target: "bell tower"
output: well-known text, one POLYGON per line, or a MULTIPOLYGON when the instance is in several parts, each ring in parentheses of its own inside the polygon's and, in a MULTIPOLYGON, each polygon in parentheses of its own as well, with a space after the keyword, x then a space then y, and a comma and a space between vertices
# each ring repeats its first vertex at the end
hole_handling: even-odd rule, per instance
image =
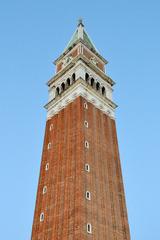
POLYGON ((48 81, 49 95, 49 99, 45 107, 47 111, 47 117, 40 173, 32 232, 31 240, 85 240, 89 239, 96 240, 130 240, 130 236, 125 199, 118 146, 115 119, 115 110, 117 106, 112 99, 112 93, 115 82, 105 73, 105 66, 107 62, 100 54, 90 39, 84 27, 82 20, 79 20, 77 28, 63 53, 59 57, 55 62, 56 68, 56 74, 48 81))

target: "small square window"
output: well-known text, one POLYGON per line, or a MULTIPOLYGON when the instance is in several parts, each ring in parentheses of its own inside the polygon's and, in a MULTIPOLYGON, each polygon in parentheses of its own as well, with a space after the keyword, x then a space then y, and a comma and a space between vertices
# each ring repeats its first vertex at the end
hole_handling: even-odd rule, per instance
POLYGON ((40 222, 44 221, 44 214, 43 211, 40 215, 40 222))
POLYGON ((47 148, 50 149, 51 149, 51 142, 49 142, 47 148))
POLYGON ((44 195, 47 191, 47 186, 44 186, 43 189, 43 193, 44 195))
POLYGON ((86 163, 85 166, 85 171, 90 172, 90 165, 86 163))
POLYGON ((91 200, 91 193, 88 191, 86 191, 86 198, 87 200, 91 200))
POLYGON ((84 124, 84 125, 87 129, 88 127, 88 123, 85 119, 84 124))
POLYGON ((89 142, 87 141, 85 141, 85 148, 89 148, 89 142))
POLYGON ((87 102, 84 102, 84 108, 87 109, 88 109, 88 105, 87 102))
POLYGON ((92 225, 89 223, 87 223, 87 233, 91 234, 92 232, 92 225))
POLYGON ((45 167, 45 170, 48 171, 49 169, 49 163, 47 163, 45 167))

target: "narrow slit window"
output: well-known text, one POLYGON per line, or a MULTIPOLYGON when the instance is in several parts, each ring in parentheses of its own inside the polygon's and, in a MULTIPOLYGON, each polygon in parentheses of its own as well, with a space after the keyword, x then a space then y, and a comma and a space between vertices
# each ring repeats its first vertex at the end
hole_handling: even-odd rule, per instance
POLYGON ((44 221, 44 214, 43 211, 40 215, 40 222, 44 221))
POLYGON ((89 223, 87 223, 87 233, 91 234, 92 232, 92 225, 89 223))
POLYGON ((43 189, 43 193, 44 195, 47 191, 47 186, 44 186, 43 189))
POLYGON ((51 132, 53 128, 53 124, 51 124, 49 129, 51 132))
POLYGON ((50 143, 49 141, 48 146, 48 147, 46 148, 51 149, 51 141, 50 143))
POLYGON ((89 142, 87 141, 85 141, 85 148, 89 149, 89 142))
POLYGON ((85 119, 84 124, 84 125, 87 129, 88 127, 88 123, 85 119))
POLYGON ((49 163, 47 163, 45 167, 45 170, 48 171, 49 169, 49 163))
POLYGON ((91 200, 91 193, 88 191, 86 191, 86 198, 87 200, 91 200))
POLYGON ((88 109, 88 105, 85 101, 84 106, 85 107, 83 108, 88 109))
POLYGON ((89 164, 85 164, 85 170, 86 172, 90 172, 90 165, 89 164))

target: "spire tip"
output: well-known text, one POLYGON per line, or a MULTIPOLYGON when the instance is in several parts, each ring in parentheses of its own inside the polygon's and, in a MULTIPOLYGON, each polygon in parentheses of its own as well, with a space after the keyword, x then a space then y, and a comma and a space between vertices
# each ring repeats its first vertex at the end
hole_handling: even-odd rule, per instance
POLYGON ((78 20, 78 28, 81 24, 84 28, 83 20, 84 19, 80 18, 78 20))

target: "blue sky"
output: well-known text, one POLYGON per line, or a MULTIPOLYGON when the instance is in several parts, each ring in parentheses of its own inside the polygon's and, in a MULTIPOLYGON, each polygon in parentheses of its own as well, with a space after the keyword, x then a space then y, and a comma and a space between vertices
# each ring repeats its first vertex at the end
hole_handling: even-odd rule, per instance
POLYGON ((1 85, 0 100, 1 104, 0 111, 0 120, 1 172, 0 177, 1 187, 0 210, 1 216, 0 220, 1 238, 7 240, 30 239, 37 187, 46 117, 46 113, 42 106, 47 102, 47 88, 45 84, 54 73, 54 67, 52 63, 61 53, 75 30, 78 18, 83 17, 86 29, 100 53, 108 60, 107 72, 116 82, 114 98, 119 107, 116 114, 117 120, 117 128, 128 212, 131 234, 132 239, 143 240, 160 239, 160 223, 159 219, 160 211, 159 203, 160 197, 159 185, 160 181, 160 159, 159 155, 160 143, 159 139, 160 129, 160 113, 159 109, 160 97, 160 83, 159 79, 160 61, 160 2, 155 0, 149 1, 102 0, 96 1, 75 1, 71 0, 65 1, 50 0, 46 1, 24 1, 20 0, 10 1, 1 1, 0 14, 0 79, 1 85))

